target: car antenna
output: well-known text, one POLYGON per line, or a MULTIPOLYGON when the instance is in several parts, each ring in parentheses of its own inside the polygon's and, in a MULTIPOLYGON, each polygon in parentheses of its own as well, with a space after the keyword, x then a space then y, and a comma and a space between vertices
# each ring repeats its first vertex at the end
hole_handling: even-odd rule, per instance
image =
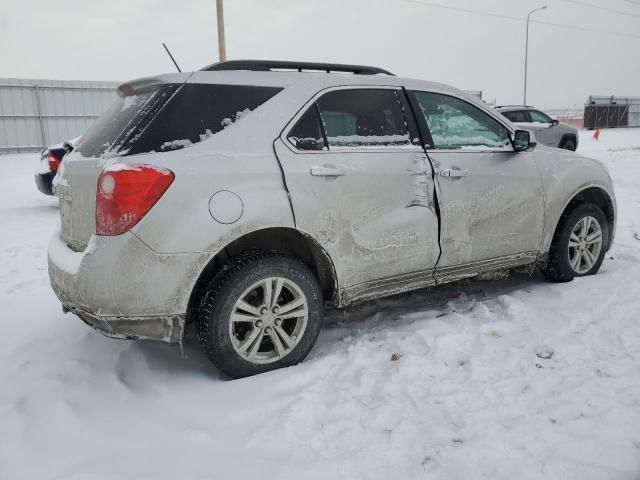
POLYGON ((164 48, 174 64, 179 73, 181 70, 165 43, 163 42, 162 44, 164 48))

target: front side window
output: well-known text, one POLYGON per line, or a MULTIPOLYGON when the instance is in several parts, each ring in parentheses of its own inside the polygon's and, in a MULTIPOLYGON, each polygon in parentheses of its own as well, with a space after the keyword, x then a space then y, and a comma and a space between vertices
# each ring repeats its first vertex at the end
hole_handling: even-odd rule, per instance
POLYGON ((535 123, 539 123, 550 124, 552 123, 552 119, 550 117, 543 113, 538 111, 532 110, 529 113, 531 117, 531 121, 535 123))
POLYGON ((478 108, 458 98, 440 94, 425 92, 415 92, 415 96, 427 123, 433 142, 432 148, 446 150, 468 149, 479 150, 513 150, 507 128, 478 108))
POLYGON ((409 130, 400 99, 396 90, 388 89, 346 89, 329 92, 322 96, 317 102, 329 149, 371 148, 380 147, 413 147, 409 130))

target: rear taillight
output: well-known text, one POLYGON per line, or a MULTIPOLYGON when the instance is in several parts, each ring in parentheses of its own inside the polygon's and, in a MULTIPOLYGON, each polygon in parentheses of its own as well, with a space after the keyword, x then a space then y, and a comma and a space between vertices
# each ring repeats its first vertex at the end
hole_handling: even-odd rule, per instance
POLYGON ((50 150, 47 151, 47 156, 49 168, 52 172, 56 172, 60 166, 61 160, 60 158, 50 150))
POLYGON ((107 168, 101 173, 98 179, 96 198, 96 234, 108 236, 119 235, 129 230, 138 223, 160 198, 171 184, 176 176, 169 170, 147 165, 129 165, 119 164, 107 168))

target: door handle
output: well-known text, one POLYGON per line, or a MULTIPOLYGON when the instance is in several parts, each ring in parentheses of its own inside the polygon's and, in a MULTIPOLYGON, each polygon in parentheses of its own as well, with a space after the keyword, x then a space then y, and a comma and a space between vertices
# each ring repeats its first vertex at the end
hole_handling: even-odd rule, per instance
POLYGON ((332 177, 337 177, 346 175, 346 169, 342 167, 328 166, 312 166, 309 173, 313 176, 332 177))
POLYGON ((451 169, 441 169, 438 174, 442 177, 465 177, 469 175, 469 171, 466 169, 458 169, 455 168, 451 169))

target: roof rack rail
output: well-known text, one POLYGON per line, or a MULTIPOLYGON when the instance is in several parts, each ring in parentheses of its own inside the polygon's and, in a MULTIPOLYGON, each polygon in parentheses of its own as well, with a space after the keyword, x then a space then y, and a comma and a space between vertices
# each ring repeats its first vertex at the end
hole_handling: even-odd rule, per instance
POLYGON ((533 106, 529 105, 497 105, 493 108, 534 108, 533 106))
POLYGON ((280 69, 285 70, 296 70, 300 72, 307 70, 312 71, 322 71, 327 73, 334 72, 342 72, 363 75, 373 75, 378 74, 393 75, 393 74, 381 68, 368 66, 324 63, 284 61, 258 60, 232 60, 212 64, 201 69, 203 71, 222 71, 239 70, 262 71, 271 71, 280 69))

